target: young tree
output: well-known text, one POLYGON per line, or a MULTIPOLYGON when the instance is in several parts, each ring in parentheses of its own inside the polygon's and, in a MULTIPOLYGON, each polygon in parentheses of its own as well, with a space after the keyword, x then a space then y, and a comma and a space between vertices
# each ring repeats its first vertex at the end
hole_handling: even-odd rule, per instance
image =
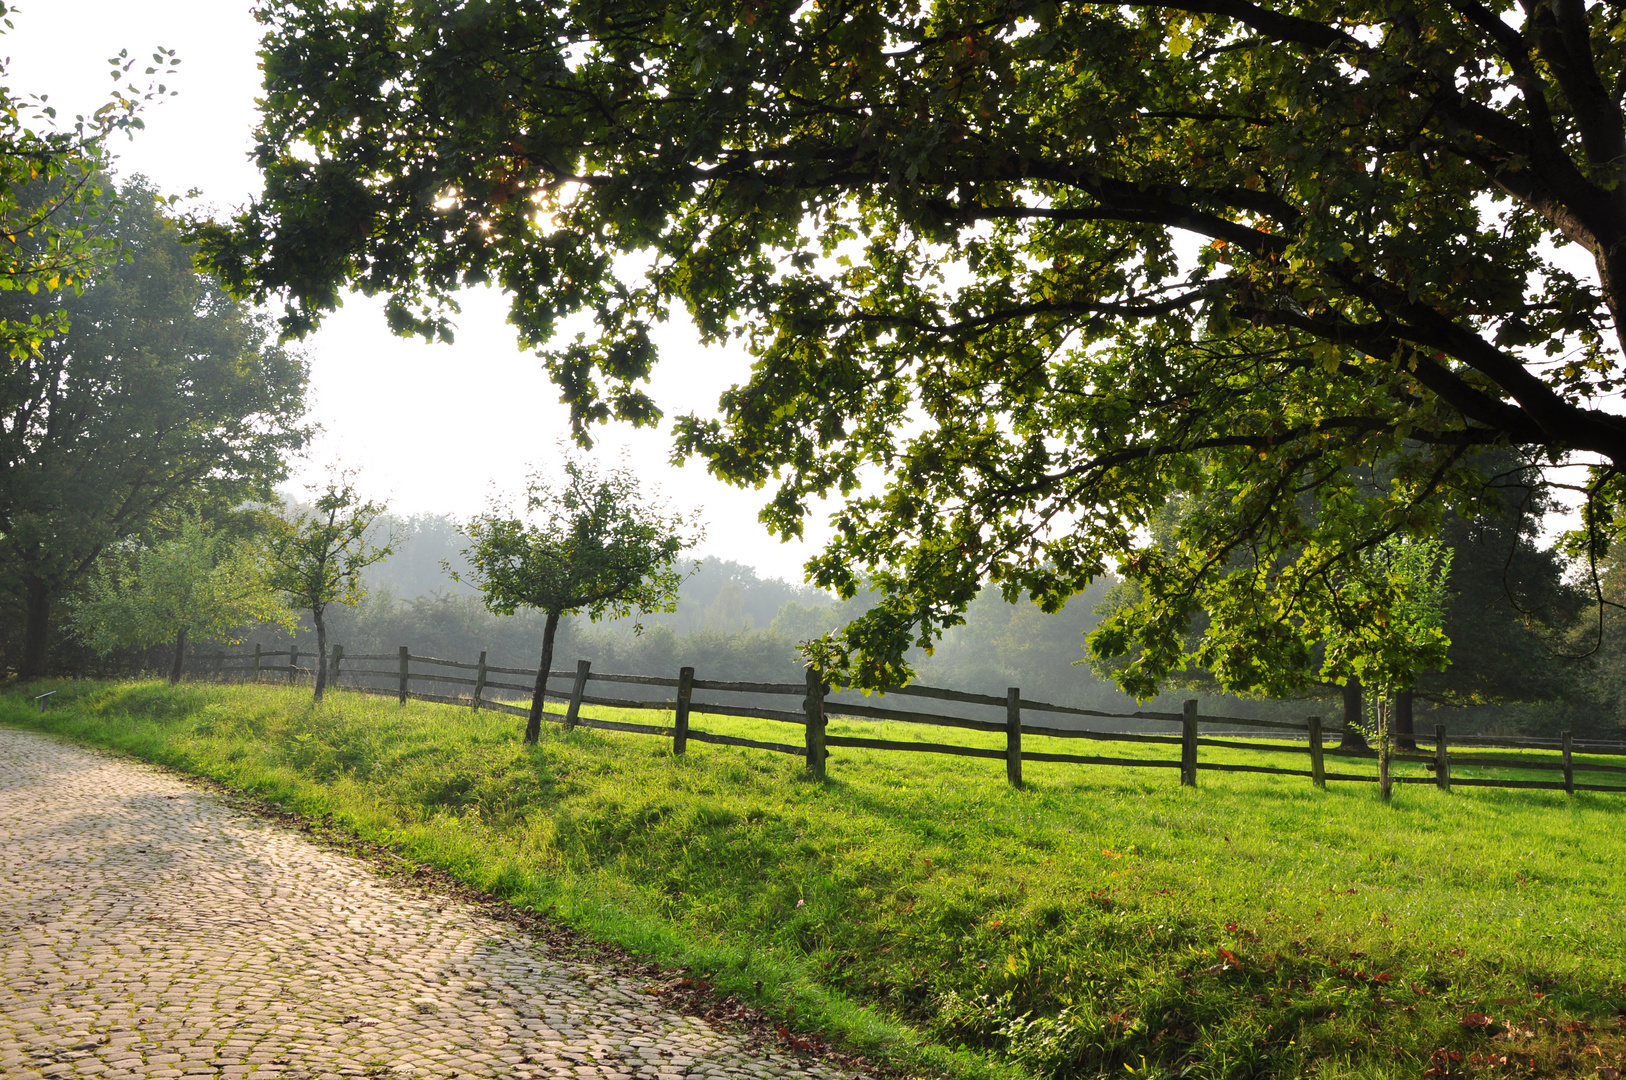
POLYGON ((328 680, 327 609, 333 603, 352 607, 366 596, 360 577, 363 570, 391 555, 394 540, 375 545, 367 533, 386 508, 385 504, 362 500, 354 487, 351 474, 343 473, 328 482, 309 509, 300 510, 273 532, 268 555, 270 585, 285 594, 292 607, 311 611, 317 635, 318 653, 314 697, 320 703, 328 680))
POLYGON ((0 291, 0 320, 64 319, 70 327, 0 367, 0 585, 22 607, 22 675, 44 674, 53 605, 89 572, 103 552, 150 529, 159 515, 185 507, 227 507, 252 499, 267 499, 285 472, 285 455, 305 442, 304 400, 307 372, 303 361, 277 344, 268 325, 194 269, 192 248, 183 243, 160 198, 149 187, 128 184, 106 235, 128 258, 95 274, 82 291, 0 291))
POLYGON ((1388 759, 1393 743, 1392 702, 1401 695, 1409 695, 1423 672, 1446 667, 1450 642, 1444 630, 1453 553, 1442 541, 1392 538, 1364 553, 1358 573, 1349 574, 1335 589, 1333 602, 1343 610, 1336 616, 1343 633, 1334 633, 1327 642, 1322 673, 1332 680, 1341 675, 1361 691, 1372 691, 1375 706, 1382 798, 1390 798, 1388 759), (1382 613, 1381 623, 1365 617, 1371 609, 1382 613))
POLYGON ((211 532, 199 519, 186 519, 175 536, 158 543, 110 551, 87 584, 70 617, 71 625, 91 647, 104 654, 119 648, 148 647, 168 641, 175 643, 170 682, 180 681, 188 639, 232 640, 230 632, 251 622, 291 626, 293 617, 267 582, 262 550, 252 543, 233 542, 211 532))
POLYGON ((524 739, 530 745, 538 740, 557 627, 562 615, 583 613, 594 619, 674 610, 682 576, 675 565, 680 555, 700 540, 699 526, 681 515, 642 500, 638 479, 628 467, 601 473, 589 463, 568 456, 563 461, 564 481, 555 485, 533 474, 527 486, 524 518, 505 513, 499 506, 471 521, 465 529, 472 544, 463 552, 472 566, 469 576, 494 614, 511 615, 521 607, 539 609, 545 616, 540 664, 524 739))
POLYGON ((352 283, 390 294, 389 320, 400 332, 445 333, 453 294, 472 278, 500 282, 524 340, 542 347, 570 314, 592 312, 598 329, 546 354, 579 429, 612 416, 648 423, 659 413, 642 388, 657 352, 652 326, 685 309, 707 341, 739 336, 757 357, 748 381, 722 397, 723 418, 680 420, 680 447, 740 486, 779 485, 764 518, 779 534, 798 535, 816 497, 848 497, 812 577, 846 596, 871 581, 882 602, 841 631, 828 661, 865 684, 898 680, 904 651, 956 622, 987 579, 1053 609, 1116 565, 1147 590, 1129 633, 1147 658, 1130 689, 1147 693, 1185 658, 1167 648, 1202 610, 1214 648, 1242 659, 1215 672, 1228 687, 1311 674, 1294 622, 1321 581, 1395 530, 1428 536, 1448 509, 1474 506, 1484 487, 1473 449, 1507 444, 1539 468, 1578 457, 1602 463, 1589 494, 1600 507, 1626 506, 1626 424, 1608 402, 1622 384, 1626 301, 1626 10, 1609 3, 1247 0, 1110 4, 860 0, 836 4, 566 0, 552 4, 339 5, 322 0, 268 0, 261 146, 266 193, 231 221, 202 228, 206 258, 243 295, 289 297, 287 328, 311 328, 352 283), (1144 545, 1147 520, 1182 493, 1198 498, 1168 553, 1144 545), (1356 492, 1347 467, 1395 460, 1405 465, 1381 492, 1356 492), (886 477, 884 494, 855 493, 866 467, 886 477), (1313 516, 1293 495, 1315 491, 1313 516))

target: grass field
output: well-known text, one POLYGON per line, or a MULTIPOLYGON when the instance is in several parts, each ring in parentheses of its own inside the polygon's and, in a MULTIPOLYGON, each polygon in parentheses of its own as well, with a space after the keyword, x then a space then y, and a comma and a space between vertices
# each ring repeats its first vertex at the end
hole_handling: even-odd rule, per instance
MULTIPOLYGON (((837 748, 826 784, 808 780, 799 758, 692 743, 682 759, 660 738, 545 726, 540 746, 524 748, 517 718, 339 692, 312 709, 307 689, 143 683, 58 683, 57 705, 42 717, 19 687, 0 699, 0 723, 58 733, 209 777, 342 825, 517 903, 548 909, 590 933, 711 977, 715 984, 914 1073, 973 1075, 1259 1077, 1610 1076, 1626 1062, 1626 834, 1626 796, 1404 786, 1384 805, 1370 783, 1316 790, 1303 779, 1203 772, 1196 789, 1179 788, 1176 770, 1025 764, 1026 791, 1008 789, 1000 762, 837 748)), ((976 733, 833 721, 831 733, 1000 745, 976 733)), ((799 730, 767 722, 703 718, 695 726, 755 738, 796 741, 799 730)), ((1304 765, 1302 757, 1204 748, 1203 760, 1304 765)), ((1112 756, 1175 757, 1178 748, 1106 744, 1112 756)), ((652 714, 587 713, 650 723, 652 714)), ((1080 750, 1034 738, 1028 749, 1080 750)))

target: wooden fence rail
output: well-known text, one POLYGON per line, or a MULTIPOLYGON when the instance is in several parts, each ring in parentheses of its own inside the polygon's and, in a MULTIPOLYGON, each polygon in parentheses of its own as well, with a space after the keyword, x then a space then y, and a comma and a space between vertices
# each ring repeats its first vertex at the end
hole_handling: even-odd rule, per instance
MULTIPOLYGON (((1318 716, 1299 723, 1231 716, 1200 715, 1197 701, 1187 701, 1181 714, 1149 711, 1115 713, 1030 700, 1011 687, 1003 697, 918 685, 888 688, 878 696, 934 700, 998 710, 999 718, 982 719, 831 698, 832 690, 809 669, 804 683, 702 680, 687 666, 674 677, 595 672, 585 659, 573 670, 550 670, 544 683, 543 701, 564 704, 564 712, 544 710, 542 715, 563 725, 671 738, 673 754, 684 755, 690 742, 749 748, 803 757, 810 772, 823 777, 830 746, 1005 761, 1007 782, 1020 788, 1024 761, 1179 770, 1181 785, 1194 786, 1201 771, 1297 776, 1324 788, 1328 782, 1378 782, 1380 776, 1326 771, 1327 756, 1356 760, 1378 758, 1376 751, 1348 751, 1325 745, 1326 728, 1318 716), (830 716, 973 731, 1005 736, 1003 748, 828 734, 830 716), (1024 749, 1023 737, 1179 747, 1179 758, 1133 758, 1024 749), (802 727, 800 743, 757 740, 696 729, 691 721, 698 715, 761 719, 802 727), (1033 714, 1177 723, 1179 734, 1097 731, 1027 723, 1033 714), (1309 756, 1309 769, 1202 761, 1200 747, 1253 750, 1309 756), (581 715, 582 706, 671 713, 671 726, 608 720, 581 715), (694 700, 695 692, 800 698, 795 708, 694 700), (1204 726, 1302 733, 1302 742, 1262 742, 1271 735, 1219 738, 1201 733, 1204 726), (632 698, 587 692, 594 683, 651 687, 674 691, 658 698, 632 698), (546 685, 569 682, 568 693, 546 685)), ((1428 751, 1391 749, 1388 761, 1423 764, 1433 775, 1391 777, 1397 783, 1433 783, 1446 792, 1456 786, 1626 793, 1626 785, 1576 784, 1575 772, 1626 775, 1626 764, 1574 760, 1574 753, 1626 755, 1626 743, 1574 740, 1567 731, 1556 739, 1447 735, 1438 725, 1431 739, 1419 733, 1414 742, 1434 744, 1428 751), (1559 772, 1560 780, 1452 776, 1455 767, 1559 772), (1559 750, 1554 758, 1513 758, 1450 752, 1449 742, 1477 749, 1559 750)), ((487 697, 491 690, 533 695, 538 671, 489 665, 483 652, 475 663, 416 655, 403 645, 393 654, 348 654, 334 646, 329 676, 360 692, 463 706, 528 717, 529 707, 487 697), (473 688, 467 696, 432 692, 422 685, 473 688), (491 675, 522 676, 525 683, 496 681, 491 675), (362 680, 388 680, 393 686, 367 685, 362 680)), ((312 672, 316 655, 296 649, 267 651, 255 644, 254 651, 194 658, 222 677, 229 669, 260 681, 268 674, 292 681, 312 672)))

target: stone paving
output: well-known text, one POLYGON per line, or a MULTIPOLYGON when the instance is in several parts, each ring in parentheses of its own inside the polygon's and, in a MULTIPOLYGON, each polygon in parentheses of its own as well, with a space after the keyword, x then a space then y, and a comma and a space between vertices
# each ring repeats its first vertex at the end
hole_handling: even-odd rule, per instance
POLYGON ((31 734, 0 729, 0 1073, 7 1077, 558 1077, 573 1080, 642 1080, 804 1077, 837 1080, 832 1068, 746 1050, 741 1038, 663 1008, 640 981, 582 961, 548 957, 538 941, 468 908, 390 886, 358 860, 321 848, 293 830, 235 811, 218 797, 154 769, 31 734))

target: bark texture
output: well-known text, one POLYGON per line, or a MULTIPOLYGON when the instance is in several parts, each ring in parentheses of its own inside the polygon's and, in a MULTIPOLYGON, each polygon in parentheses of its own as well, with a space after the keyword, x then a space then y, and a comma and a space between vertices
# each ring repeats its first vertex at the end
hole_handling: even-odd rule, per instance
POLYGON ((541 720, 544 707, 548 676, 552 666, 555 636, 560 617, 557 613, 549 612, 545 622, 542 653, 523 742, 532 746, 539 740, 541 720))

